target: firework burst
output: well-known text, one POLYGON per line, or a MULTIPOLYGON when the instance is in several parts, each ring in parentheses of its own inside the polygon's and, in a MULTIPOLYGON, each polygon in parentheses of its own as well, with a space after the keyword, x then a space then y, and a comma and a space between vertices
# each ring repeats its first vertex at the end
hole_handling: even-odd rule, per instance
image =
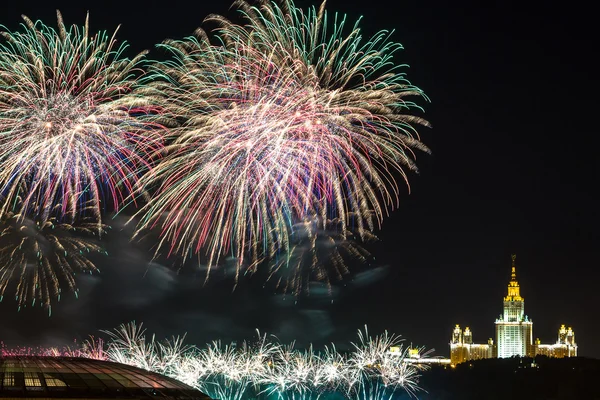
POLYGON ((295 348, 294 344, 284 346, 274 337, 258 333, 256 341, 225 345, 218 341, 213 342, 202 348, 183 344, 184 337, 177 337, 164 341, 157 341, 154 336, 147 338, 141 324, 137 325, 133 322, 121 326, 108 333, 110 337, 106 347, 104 342, 91 336, 78 348, 22 348, 10 349, 0 343, 0 355, 20 355, 63 356, 102 359, 134 366, 172 377, 208 394, 213 398, 225 400, 260 399, 310 399, 345 397, 359 400, 390 399, 404 391, 414 397, 419 389, 419 373, 427 368, 408 361, 408 349, 403 349, 398 336, 386 333, 373 337, 369 336, 367 330, 359 331, 359 340, 350 352, 338 352, 333 345, 321 351, 314 350, 312 346, 305 350, 295 348), (398 350, 391 354, 389 346, 397 346, 398 350))
POLYGON ((144 89, 144 93, 161 102, 165 120, 173 125, 174 140, 167 148, 167 154, 154 171, 144 179, 143 186, 157 188, 155 195, 143 210, 138 231, 158 227, 161 233, 160 247, 183 254, 206 252, 209 266, 217 263, 221 255, 230 254, 251 270, 261 261, 288 252, 295 224, 316 218, 323 227, 332 219, 340 221, 340 237, 344 239, 350 229, 362 238, 380 225, 385 214, 398 203, 399 191, 396 176, 406 177, 405 170, 415 169, 413 149, 427 150, 418 137, 415 126, 428 124, 422 119, 409 113, 416 105, 408 100, 411 96, 423 96, 422 92, 408 82, 391 60, 401 46, 390 41, 387 32, 380 33, 364 42, 357 24, 347 33, 345 19, 336 16, 331 24, 323 7, 304 12, 285 0, 280 4, 265 2, 257 9, 243 2, 236 2, 246 20, 245 26, 236 25, 219 16, 209 17, 220 25, 216 32, 218 45, 213 45, 204 31, 198 30, 195 37, 180 41, 168 41, 161 45, 173 55, 172 61, 154 65, 152 76, 155 82, 144 89))
POLYGON ((66 223, 52 217, 41 220, 28 218, 8 212, 0 220, 0 301, 4 298, 6 291, 15 287, 15 296, 19 309, 31 302, 32 306, 38 303, 47 308, 51 313, 51 302, 55 299, 59 301, 64 288, 76 292, 75 272, 94 272, 98 269, 88 258, 89 253, 106 253, 95 241, 106 230, 103 225, 98 225, 96 221, 88 222, 66 223))
POLYGON ((403 350, 398 336, 386 334, 374 337, 369 336, 367 330, 359 333, 359 342, 353 344, 353 351, 345 354, 337 351, 335 346, 327 347, 322 351, 315 351, 312 346, 305 350, 296 349, 293 345, 283 345, 271 337, 259 334, 256 342, 243 342, 240 346, 223 344, 217 340, 203 349, 183 345, 180 336, 164 342, 157 342, 153 336, 148 340, 140 326, 131 323, 122 326, 112 333, 106 354, 110 360, 139 367, 164 374, 186 383, 216 398, 225 400, 249 398, 266 399, 272 398, 287 399, 318 399, 326 393, 343 393, 345 397, 364 400, 376 398, 390 398, 395 392, 406 391, 412 396, 420 389, 418 385, 419 374, 424 368, 405 361, 409 352, 403 350), (390 354, 390 346, 398 346, 401 351, 390 354))
POLYGON ((62 215, 68 215, 73 219, 85 209, 91 211, 98 220, 103 209, 117 210, 131 192, 141 172, 149 167, 148 155, 154 152, 160 144, 155 127, 142 119, 148 109, 139 107, 144 101, 130 95, 141 72, 138 66, 144 53, 130 59, 123 56, 126 45, 117 46, 115 38, 103 32, 90 35, 87 18, 83 27, 66 27, 58 12, 58 30, 24 17, 23 32, 12 32, 4 29, 0 46, 0 187, 0 196, 4 197, 1 212, 13 211, 24 216, 32 212, 33 205, 44 219, 58 206, 62 215), (21 198, 22 209, 12 210, 15 198, 21 198), (19 190, 24 186, 28 188, 27 193, 19 190))

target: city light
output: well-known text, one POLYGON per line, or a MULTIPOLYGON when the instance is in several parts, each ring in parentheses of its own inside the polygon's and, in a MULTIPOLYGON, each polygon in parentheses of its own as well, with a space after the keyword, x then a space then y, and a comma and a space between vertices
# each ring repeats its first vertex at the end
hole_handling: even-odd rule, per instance
POLYGON ((458 324, 454 328, 450 343, 450 361, 452 365, 472 360, 492 358, 505 358, 517 356, 524 357, 534 357, 538 355, 561 358, 577 356, 577 346, 575 342, 574 332, 571 327, 567 328, 563 324, 559 330, 557 343, 553 344, 541 344, 540 338, 533 342, 533 323, 524 312, 524 299, 520 294, 520 287, 516 277, 516 268, 515 263, 516 255, 512 255, 511 279, 509 283, 507 296, 503 300, 503 314, 495 321, 496 333, 496 344, 491 337, 486 344, 474 344, 470 328, 466 327, 463 332, 458 324))

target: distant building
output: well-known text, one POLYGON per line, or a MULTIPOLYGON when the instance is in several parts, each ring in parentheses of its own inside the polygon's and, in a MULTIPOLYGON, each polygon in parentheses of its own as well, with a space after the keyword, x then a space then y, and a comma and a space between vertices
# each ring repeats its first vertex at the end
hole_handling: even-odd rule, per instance
POLYGON ((450 346, 450 357, 452 365, 471 360, 486 358, 504 358, 516 356, 522 357, 526 356, 533 357, 537 355, 546 355, 550 357, 572 357, 577 356, 577 347, 572 328, 566 328, 563 324, 559 330, 557 344, 541 344, 539 338, 533 343, 533 323, 524 312, 524 299, 520 294, 520 287, 516 278, 515 254, 512 259, 511 279, 508 285, 507 295, 503 300, 503 313, 495 322, 496 345, 492 339, 488 339, 488 344, 473 344, 472 333, 467 326, 463 332, 457 324, 453 331, 450 346))
POLYGON ((74 400, 78 399, 99 400, 210 400, 209 396, 177 380, 132 366, 100 360, 83 358, 20 356, 1 356, 0 361, 0 399, 37 400, 64 399, 74 400))
POLYGON ((456 325, 453 331, 450 346, 450 361, 452 365, 472 360, 491 358, 495 356, 495 346, 493 341, 490 337, 487 344, 473 344, 472 333, 467 326, 463 332, 458 324, 456 325))
POLYGON ((535 356, 532 337, 532 330, 533 324, 524 313, 524 299, 520 295, 520 288, 516 278, 515 255, 512 255, 512 262, 511 281, 509 282, 507 295, 504 299, 503 306, 503 314, 495 321, 496 329, 496 338, 498 349, 498 358, 504 358, 518 356, 535 356))
POLYGON ((402 348, 397 346, 393 346, 389 348, 388 353, 393 355, 402 356, 404 357, 404 362, 406 363, 422 365, 451 365, 451 360, 446 358, 436 357, 427 357, 426 355, 422 355, 420 350, 416 348, 409 348, 407 352, 404 352, 402 348))
POLYGON ((554 344, 541 344, 539 337, 535 342, 535 351, 536 355, 544 355, 550 357, 560 358, 569 357, 577 357, 577 346, 575 342, 575 337, 574 332, 571 327, 567 329, 563 323, 558 332, 558 341, 554 344))

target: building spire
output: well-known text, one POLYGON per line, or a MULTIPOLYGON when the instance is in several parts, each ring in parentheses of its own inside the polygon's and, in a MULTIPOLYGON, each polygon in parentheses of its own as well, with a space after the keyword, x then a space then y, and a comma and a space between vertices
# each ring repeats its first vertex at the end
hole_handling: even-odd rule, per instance
POLYGON ((511 255, 512 261, 511 276, 511 280, 509 283, 507 296, 503 299, 506 301, 523 301, 523 299, 520 295, 520 288, 518 282, 516 278, 516 268, 515 264, 516 256, 515 254, 511 255))
POLYGON ((516 265, 515 267, 516 254, 512 254, 511 256, 512 260, 511 280, 512 281, 516 281, 516 265))

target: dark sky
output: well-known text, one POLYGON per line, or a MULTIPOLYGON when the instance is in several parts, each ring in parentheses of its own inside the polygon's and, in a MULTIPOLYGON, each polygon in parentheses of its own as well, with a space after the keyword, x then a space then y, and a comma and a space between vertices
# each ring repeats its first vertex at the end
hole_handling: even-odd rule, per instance
MULTIPOLYGON (((455 323, 470 326, 478 343, 494 335, 494 320, 500 313, 510 274, 510 253, 517 253, 518 276, 528 315, 534 320, 534 336, 553 343, 560 323, 573 326, 582 356, 600 357, 598 308, 600 303, 598 256, 598 202, 594 195, 597 175, 594 116, 598 110, 595 26, 591 11, 571 3, 531 2, 528 7, 511 1, 464 1, 447 2, 378 0, 354 2, 330 0, 328 10, 348 13, 351 19, 364 15, 363 27, 368 34, 381 29, 395 29, 394 39, 406 46, 395 61, 410 64, 408 78, 431 97, 425 116, 434 127, 422 131, 422 137, 432 150, 432 155, 419 155, 420 174, 411 176, 411 190, 379 231, 380 242, 371 247, 379 266, 372 270, 358 269, 348 284, 335 289, 331 296, 316 284, 310 298, 295 299, 277 294, 256 279, 245 279, 233 294, 231 281, 218 276, 205 287, 201 278, 180 277, 159 262, 147 267, 150 256, 143 246, 129 244, 120 219, 115 220, 109 243, 110 258, 99 261, 103 274, 80 279, 81 295, 78 301, 68 296, 54 308, 50 319, 41 308, 17 311, 13 301, 0 302, 0 338, 11 344, 59 344, 136 319, 161 336, 188 332, 189 341, 200 344, 218 338, 227 340, 251 337, 255 328, 276 334, 283 340, 321 343, 355 338, 354 332, 367 323, 374 334, 386 329, 402 335, 410 342, 436 349, 436 354, 447 356, 449 336, 455 323)), ((229 1, 215 2, 172 0, 159 3, 117 1, 79 2, 59 1, 10 2, 1 6, 0 23, 15 30, 22 14, 54 24, 54 8, 62 9, 66 23, 82 23, 87 9, 91 10, 91 29, 112 29, 121 22, 119 39, 128 41, 136 52, 149 48, 166 37, 177 38, 190 34, 209 13, 228 13, 229 1)), ((316 3, 303 0, 297 4, 307 6, 316 3)))

